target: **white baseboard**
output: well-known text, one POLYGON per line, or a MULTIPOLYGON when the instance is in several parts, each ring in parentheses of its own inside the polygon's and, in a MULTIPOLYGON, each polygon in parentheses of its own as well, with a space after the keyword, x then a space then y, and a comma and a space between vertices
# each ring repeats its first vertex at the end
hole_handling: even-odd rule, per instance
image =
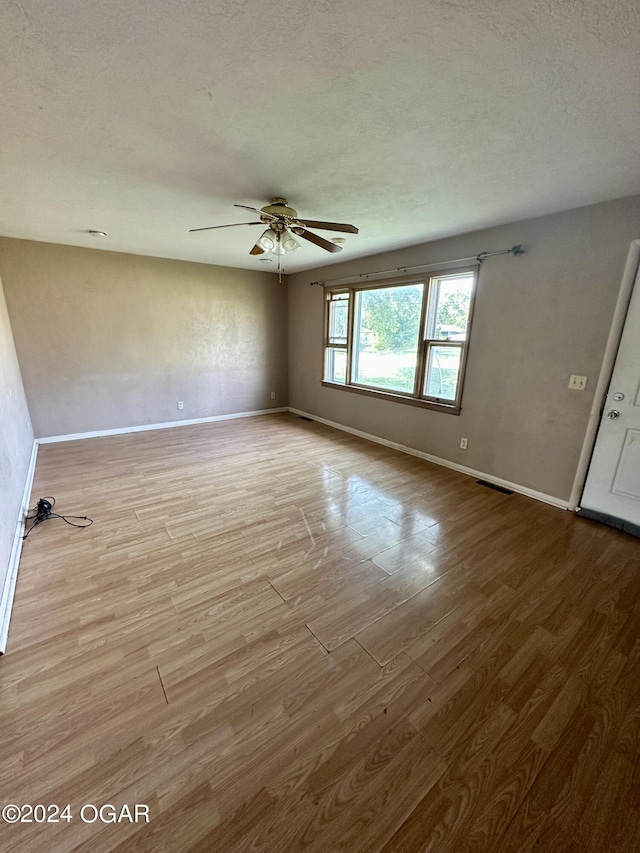
POLYGON ((4 654, 6 649, 11 613, 16 587, 19 563, 22 547, 26 515, 29 508, 29 502, 35 470, 38 447, 38 443, 34 440, 25 483, 18 522, 16 528, 6 576, 0 600, 0 655, 4 654))
POLYGON ((91 438, 170 428, 192 425, 278 413, 289 412, 287 407, 269 409, 190 419, 136 426, 93 431, 89 432, 51 436, 36 439, 37 444, 47 444, 91 438))
POLYGON ((382 438, 294 408, 289 406, 290 412, 337 429, 442 466, 494 484, 565 510, 569 509, 569 502, 557 498, 503 479, 450 461, 382 438))

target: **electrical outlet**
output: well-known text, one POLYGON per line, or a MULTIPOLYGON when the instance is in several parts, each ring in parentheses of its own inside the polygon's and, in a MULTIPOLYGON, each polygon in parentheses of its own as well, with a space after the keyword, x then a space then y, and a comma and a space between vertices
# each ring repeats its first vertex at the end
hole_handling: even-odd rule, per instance
POLYGON ((468 439, 466 438, 461 438, 460 441, 460 448, 466 450, 468 446, 468 439))
POLYGON ((178 410, 182 410, 184 409, 184 405, 183 401, 178 401, 177 404, 177 408, 178 410))
POLYGON ((272 390, 270 396, 272 400, 276 398, 276 392, 272 390))
POLYGON ((568 387, 575 390, 585 390, 587 383, 587 376, 571 375, 568 387))

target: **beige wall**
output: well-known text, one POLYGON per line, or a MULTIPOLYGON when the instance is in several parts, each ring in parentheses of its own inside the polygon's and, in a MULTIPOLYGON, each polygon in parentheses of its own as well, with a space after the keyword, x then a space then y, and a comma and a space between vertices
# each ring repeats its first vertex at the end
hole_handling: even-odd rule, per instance
POLYGON ((5 238, 0 238, 0 269, 35 435, 41 437, 252 411, 287 405, 287 289, 272 274, 5 238), (184 401, 184 410, 178 412, 177 401, 184 401))
POLYGON ((289 397, 291 406, 563 500, 569 498, 624 266, 631 241, 640 235, 640 196, 499 227, 299 274, 289 279, 289 397), (489 258, 480 272, 461 416, 455 416, 321 387, 323 289, 309 286, 310 281, 447 260, 508 248, 518 243, 526 245, 526 255, 489 258), (568 390, 569 374, 588 375, 586 392, 568 390), (468 437, 468 451, 459 449, 460 437, 468 437))
POLYGON ((0 593, 1 597, 17 525, 20 517, 21 504, 33 442, 33 435, 5 301, 2 283, 0 280, 0 593))

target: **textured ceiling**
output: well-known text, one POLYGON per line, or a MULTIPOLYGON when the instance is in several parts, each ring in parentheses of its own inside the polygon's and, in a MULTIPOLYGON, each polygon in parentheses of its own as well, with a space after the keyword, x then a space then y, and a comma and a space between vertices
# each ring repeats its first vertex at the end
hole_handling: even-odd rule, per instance
POLYGON ((640 14, 635 0, 331 0, 303 3, 298 0, 146 0, 4 0, 0 10, 0 235, 243 267, 265 269, 248 251, 261 232, 256 226, 189 235, 188 228, 251 220, 251 213, 233 208, 233 201, 262 207, 272 195, 283 195, 304 217, 351 222, 361 229, 335 257, 306 242, 287 264, 290 272, 439 237, 640 192, 640 14), (109 239, 99 241, 86 235, 87 228, 107 230, 109 239))

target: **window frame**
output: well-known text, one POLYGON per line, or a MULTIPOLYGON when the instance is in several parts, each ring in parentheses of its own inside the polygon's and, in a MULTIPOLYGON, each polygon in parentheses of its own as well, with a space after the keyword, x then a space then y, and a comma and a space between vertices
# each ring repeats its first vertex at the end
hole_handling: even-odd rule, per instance
POLYGON ((325 288, 323 349, 322 386, 328 387, 453 414, 460 414, 468 355, 479 269, 477 265, 428 271, 423 275, 405 276, 345 285, 337 285, 325 288), (353 381, 354 343, 356 317, 355 303, 357 293, 361 292, 417 284, 423 285, 413 391, 409 392, 388 390, 353 381), (438 291, 437 282, 443 278, 460 276, 464 274, 472 274, 472 282, 468 315, 464 341, 453 342, 446 338, 427 338, 427 323, 435 292, 437 299, 438 291), (460 349, 460 364, 455 400, 424 394, 429 355, 434 346, 444 346, 460 349), (347 338, 346 345, 329 344, 330 320, 330 306, 336 294, 348 295, 347 338), (326 379, 329 350, 346 350, 346 364, 345 383, 326 379))
POLYGON ((327 381, 332 386, 343 387, 350 374, 350 327, 352 298, 348 289, 338 288, 334 288, 325 292, 326 308, 325 306, 324 329, 323 364, 322 372, 323 382, 327 381), (331 303, 341 301, 332 299, 333 296, 340 296, 347 293, 347 332, 345 344, 340 344, 330 341, 331 323, 331 303), (346 352, 345 383, 325 380, 324 378, 326 374, 330 357, 330 350, 335 357, 335 350, 346 352))

